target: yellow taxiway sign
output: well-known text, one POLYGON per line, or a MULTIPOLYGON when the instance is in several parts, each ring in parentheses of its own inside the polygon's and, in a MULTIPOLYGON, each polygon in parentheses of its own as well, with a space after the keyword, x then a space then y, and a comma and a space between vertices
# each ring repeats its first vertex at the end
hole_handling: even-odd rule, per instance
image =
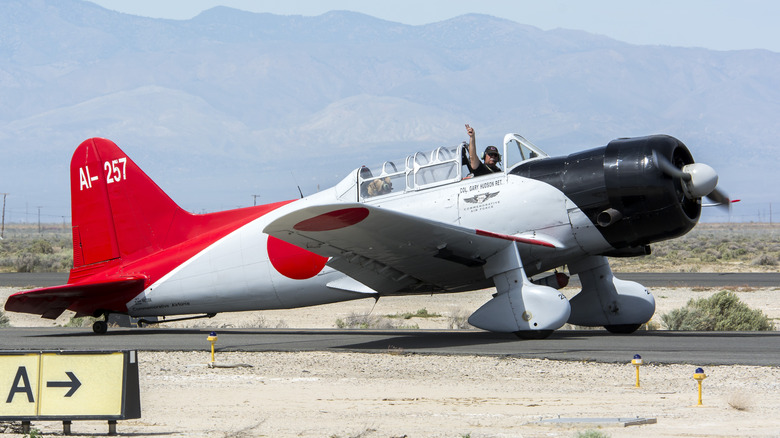
POLYGON ((0 420, 69 419, 117 419, 140 418, 140 405, 136 351, 104 352, 61 352, 0 352, 0 420))

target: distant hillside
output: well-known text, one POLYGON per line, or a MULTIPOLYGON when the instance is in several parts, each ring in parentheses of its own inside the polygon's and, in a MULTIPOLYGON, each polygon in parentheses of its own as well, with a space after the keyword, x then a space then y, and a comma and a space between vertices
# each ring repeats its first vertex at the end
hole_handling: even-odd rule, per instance
POLYGON ((306 194, 335 183, 353 168, 403 156, 418 149, 458 143, 465 139, 464 122, 475 126, 480 144, 498 143, 505 132, 519 132, 554 155, 602 145, 617 137, 667 133, 684 140, 697 159, 718 169, 723 187, 745 202, 779 202, 780 174, 775 169, 780 153, 780 54, 766 51, 723 52, 669 47, 636 46, 579 31, 561 30, 547 31, 485 15, 467 15, 428 25, 408 26, 350 12, 332 12, 316 17, 261 15, 218 6, 186 21, 154 19, 116 13, 80 0, 5 0, 0 25, 0 192, 8 192, 11 221, 32 204, 46 206, 52 215, 68 215, 67 164, 74 148, 87 137, 104 136, 117 142, 184 207, 198 212, 251 204, 253 193, 268 202, 297 196, 299 184, 306 194))

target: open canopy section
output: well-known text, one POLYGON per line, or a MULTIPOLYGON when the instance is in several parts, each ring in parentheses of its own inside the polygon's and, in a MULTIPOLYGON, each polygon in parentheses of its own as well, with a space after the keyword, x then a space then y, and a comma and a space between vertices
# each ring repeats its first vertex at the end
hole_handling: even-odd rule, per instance
POLYGON ((504 153, 502 160, 505 171, 509 171, 514 167, 521 163, 529 160, 540 159, 548 157, 546 153, 525 138, 518 134, 506 134, 504 138, 504 153))
MULTIPOLYGON (((355 170, 337 186, 338 196, 345 201, 363 201, 379 197, 401 194, 412 191, 422 190, 456 182, 471 176, 467 165, 468 145, 464 144, 452 147, 441 146, 429 151, 420 151, 400 159, 386 161, 380 165, 371 167, 363 166, 355 170)), ((549 156, 529 141, 517 134, 507 134, 504 138, 504 152, 502 156, 502 164, 505 170, 509 170, 524 161, 545 158, 549 156)))

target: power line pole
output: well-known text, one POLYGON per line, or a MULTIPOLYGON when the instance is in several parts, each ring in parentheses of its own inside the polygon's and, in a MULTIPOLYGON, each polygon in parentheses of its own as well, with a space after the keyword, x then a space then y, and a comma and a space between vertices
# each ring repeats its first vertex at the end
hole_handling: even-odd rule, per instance
POLYGON ((254 200, 253 203, 253 205, 256 206, 257 204, 256 202, 258 197, 260 197, 260 195, 253 195, 255 194, 252 195, 254 200))
POLYGON ((42 206, 37 206, 38 212, 38 232, 40 235, 41 231, 41 228, 40 213, 42 206))
POLYGON ((9 193, 2 193, 3 197, 2 219, 2 224, 0 227, 0 239, 4 239, 4 221, 5 215, 6 197, 9 193))

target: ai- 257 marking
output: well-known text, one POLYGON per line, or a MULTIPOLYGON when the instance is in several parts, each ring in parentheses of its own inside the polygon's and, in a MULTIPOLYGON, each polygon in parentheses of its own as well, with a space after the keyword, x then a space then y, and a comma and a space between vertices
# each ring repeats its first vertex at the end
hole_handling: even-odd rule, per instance
MULTIPOLYGON (((104 162, 103 167, 106 177, 106 184, 110 184, 126 180, 126 169, 127 157, 120 157, 120 158, 104 162)), ((99 180, 97 175, 91 175, 88 166, 80 167, 79 169, 80 190, 88 189, 92 188, 92 182, 99 180)))

